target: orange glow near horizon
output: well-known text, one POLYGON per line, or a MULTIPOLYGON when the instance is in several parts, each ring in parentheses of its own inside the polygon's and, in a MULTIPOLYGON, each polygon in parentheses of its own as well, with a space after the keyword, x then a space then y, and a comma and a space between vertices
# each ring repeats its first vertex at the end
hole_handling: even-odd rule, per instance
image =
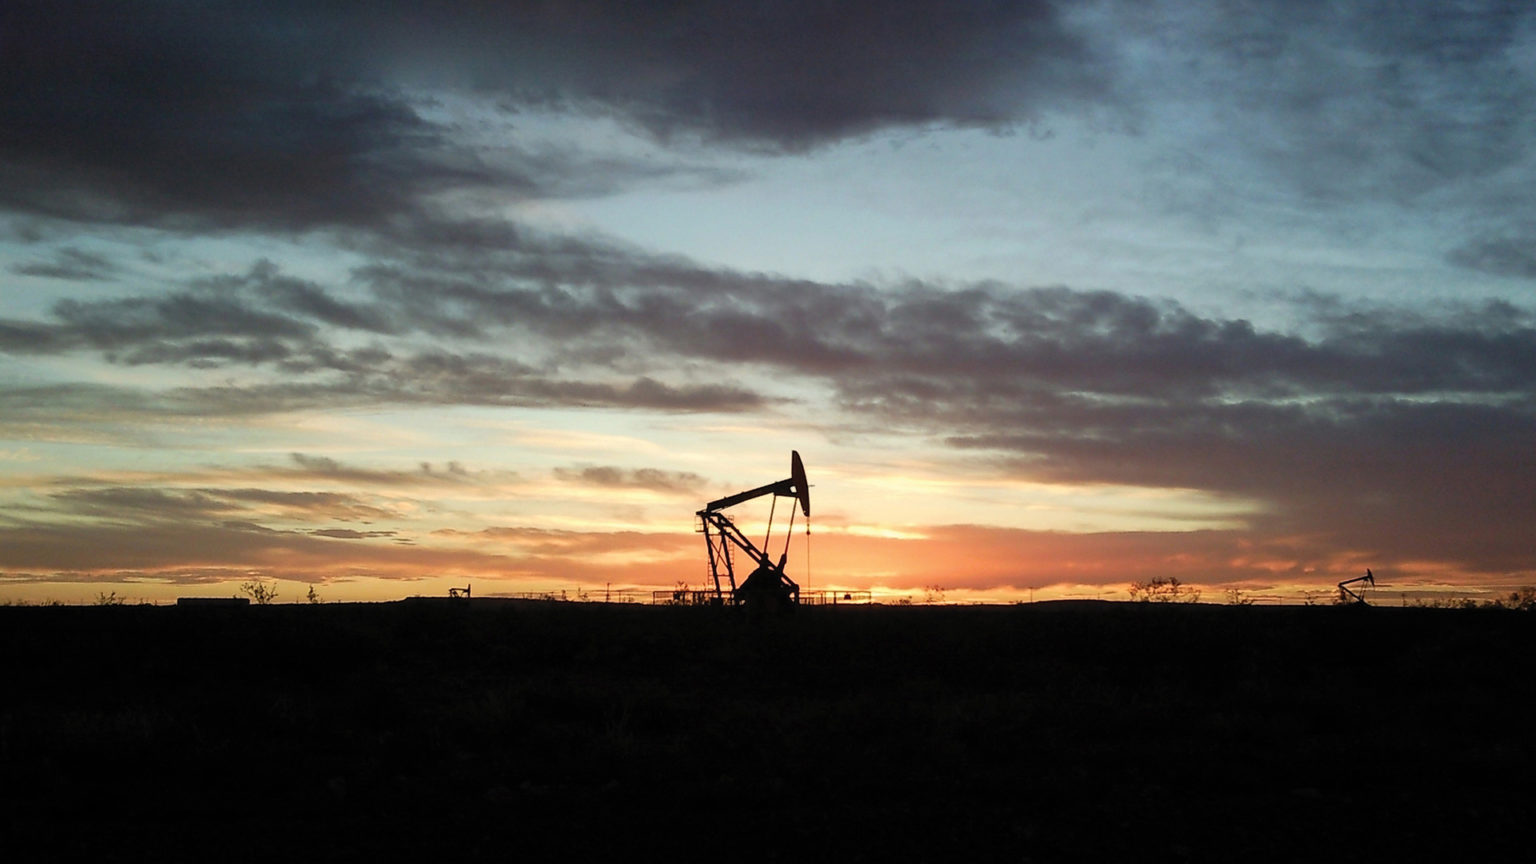
MULTIPOLYGON (((281 601, 301 602, 310 584, 326 600, 373 601, 446 594, 448 588, 474 584, 477 596, 547 594, 640 596, 682 584, 701 589, 709 584, 701 536, 690 532, 584 532, 548 529, 440 530, 407 545, 381 538, 288 537, 282 545, 257 545, 242 553, 206 538, 164 536, 97 535, 108 555, 81 548, 69 575, 0 581, 0 601, 89 603, 109 592, 134 600, 165 603, 179 596, 227 596, 252 579, 278 583, 281 601), (104 568, 107 558, 127 566, 104 568)), ((1259 554, 1244 536, 1228 532, 1072 534, 963 525, 890 527, 851 525, 814 530, 807 560, 806 537, 799 533, 790 541, 788 574, 809 591, 871 591, 879 601, 1007 603, 1071 598, 1128 599, 1129 583, 1171 577, 1200 590, 1204 602, 1221 602, 1232 588, 1263 602, 1324 601, 1337 581, 1359 575, 1361 556, 1351 555, 1309 563, 1272 553, 1259 554)), ((1508 582, 1466 583, 1433 562, 1378 571, 1377 596, 1497 596, 1521 586, 1508 582)))
MULTIPOLYGON (((315 456, 250 446, 250 457, 143 466, 132 451, 72 475, 35 458, 0 483, 29 513, 58 514, 0 524, 0 601, 90 603, 103 593, 161 603, 186 595, 228 596, 252 579, 277 582, 284 600, 301 600, 312 584, 324 600, 391 600, 473 584, 478 596, 539 594, 648 596, 648 592, 709 583, 703 541, 691 515, 703 502, 779 479, 786 472, 789 434, 720 427, 716 435, 761 435, 744 463, 732 455, 744 445, 728 438, 671 459, 655 444, 638 449, 667 468, 628 467, 638 436, 582 428, 600 424, 574 414, 568 441, 550 424, 498 421, 492 412, 463 411, 439 435, 473 442, 432 462, 407 460, 391 449, 421 417, 411 414, 348 418, 333 424, 362 439, 315 456), (486 456, 486 438, 554 449, 521 462, 486 456)), ((789 575, 807 590, 869 591, 887 602, 1006 602, 1074 598, 1127 599, 1130 583, 1171 578, 1200 589, 1205 602, 1219 602, 1232 590, 1263 602, 1314 602, 1369 566, 1401 596, 1457 589, 1476 596, 1508 592, 1532 580, 1475 572, 1424 555, 1385 561, 1369 550, 1340 549, 1311 534, 1256 531, 1248 522, 1264 515, 1256 503, 1184 490, 1038 483, 1014 479, 985 465, 910 452, 886 466, 880 453, 826 447, 806 452, 814 514, 809 549, 799 515, 787 537, 791 504, 766 497, 732 508, 732 518, 754 542, 766 537, 774 557, 788 540, 789 575), (970 524, 978 512, 1004 524, 970 524)))

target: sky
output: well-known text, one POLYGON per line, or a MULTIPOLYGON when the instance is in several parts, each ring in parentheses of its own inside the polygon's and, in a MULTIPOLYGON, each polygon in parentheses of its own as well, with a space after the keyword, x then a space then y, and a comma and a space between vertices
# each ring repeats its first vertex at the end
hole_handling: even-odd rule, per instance
MULTIPOLYGON (((802 588, 973 601, 1127 596, 1128 583, 1175 577, 1215 601, 1231 592, 1295 603, 1372 569, 1385 596, 1494 595, 1536 580, 1536 7, 1521 2, 1343 0, 647 3, 569 2, 9 2, 0 12, 0 602, 230 595, 252 579, 275 583, 280 599, 387 600, 471 584, 475 594, 622 592, 705 585, 708 567, 695 513, 709 500, 788 477, 789 450, 803 455, 812 487, 810 533, 772 534, 802 588)), ((749 537, 768 530, 770 499, 731 511, 749 537)))

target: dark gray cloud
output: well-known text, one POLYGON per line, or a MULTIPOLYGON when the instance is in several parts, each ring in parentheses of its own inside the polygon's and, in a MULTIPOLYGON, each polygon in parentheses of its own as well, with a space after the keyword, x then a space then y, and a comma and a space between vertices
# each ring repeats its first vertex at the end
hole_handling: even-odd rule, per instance
POLYGON ((337 299, 315 283, 286 276, 271 261, 261 260, 246 275, 206 281, 205 286, 225 294, 252 293, 263 296, 278 308, 323 324, 344 329, 384 334, 396 332, 401 328, 399 323, 385 319, 377 307, 362 306, 337 299))
POLYGON ((662 142, 687 138, 762 151, 795 152, 881 129, 939 126, 1002 129, 1056 114, 1113 114, 1124 129, 1170 105, 1209 104, 1222 141, 1314 198, 1386 197, 1404 201, 1449 181, 1501 172, 1531 154, 1536 83, 1527 62, 1534 11, 1504 0, 1413 6, 1389 2, 1322 3, 1242 0, 1200 8, 1107 2, 1094 9, 1048 0, 951 4, 914 0, 829 4, 804 0, 756 5, 705 3, 437 3, 255 3, 189 11, 177 2, 145 0, 129 16, 104 3, 17 1, 0 13, 0 115, 27 119, 0 126, 0 206, 29 214, 185 229, 263 228, 284 231, 349 226, 386 231, 397 220, 426 216, 448 192, 489 191, 507 195, 599 195, 660 178, 727 181, 724 169, 510 140, 476 143, 479 124, 439 109, 444 94, 465 95, 515 129, 524 108, 614 117, 662 142), (1151 73, 1140 63, 1148 52, 1165 60, 1151 73))
POLYGON ((238 488, 202 489, 203 494, 215 495, 226 501, 272 510, 287 518, 322 518, 345 522, 374 520, 399 517, 399 513, 390 507, 382 505, 371 497, 331 491, 318 492, 314 491, 298 492, 242 487, 238 488))
POLYGON ((10 269, 17 274, 72 281, 99 281, 111 278, 118 271, 115 263, 98 254, 72 247, 66 246, 55 250, 52 260, 39 260, 13 265, 10 269))
POLYGON ((1507 235, 1475 239, 1456 248, 1447 254, 1447 260, 1455 265, 1496 275, 1536 280, 1536 230, 1522 235, 1507 235))
POLYGON ((307 482, 326 481, 365 485, 396 486, 416 485, 424 483, 458 483, 467 480, 467 474, 455 463, 446 470, 436 470, 429 464, 423 463, 415 471, 383 470, 351 466, 329 457, 292 453, 289 464, 271 469, 278 473, 291 473, 304 478, 307 482))
POLYGON ((11 320, 0 320, 0 351, 12 354, 54 354, 61 353, 76 347, 78 343, 58 326, 39 322, 11 320))
POLYGON ((801 0, 769 4, 476 2, 307 4, 274 0, 190 11, 170 0, 143 0, 129 17, 108 3, 16 0, 0 16, 0 207, 37 215, 182 229, 362 227, 377 231, 436 210, 445 193, 494 191, 499 197, 600 195, 656 179, 727 180, 726 169, 514 140, 478 141, 482 123, 440 110, 442 99, 466 96, 515 130, 525 108, 614 118, 663 142, 686 139, 766 151, 793 152, 883 129, 951 126, 1002 129, 1054 115, 1111 113, 1123 129, 1171 104, 1208 103, 1224 140, 1314 197, 1336 200, 1356 195, 1408 199, 1453 179, 1489 175, 1530 156, 1536 86, 1521 53, 1530 50, 1532 9, 1500 0, 1405 7, 1399 3, 1227 2, 1176 15, 1182 4, 1107 3, 1094 9, 1050 0, 949 4, 918 0, 830 4, 801 0), (1137 59, 1149 51, 1167 61, 1151 75, 1137 59))
POLYGON ((213 518, 244 510, 243 506, 222 500, 217 494, 200 490, 178 490, 154 488, 110 487, 71 489, 52 493, 51 499, 73 514, 134 521, 179 520, 191 518, 213 518))
POLYGON ((791 150, 884 127, 946 123, 983 126, 1006 124, 1038 107, 1093 94, 1102 87, 1086 47, 1064 24, 1054 3, 1037 0, 956 5, 907 0, 829 4, 798 1, 727 7, 697 0, 643 6, 591 0, 577 3, 452 4, 434 10, 427 23, 414 4, 358 5, 366 15, 347 14, 346 26, 361 26, 379 40, 375 62, 384 54, 397 74, 427 71, 428 79, 492 94, 508 103, 617 114, 663 138, 682 133, 791 150))
MULTIPOLYGON (((60 330, 82 344, 110 353, 125 349, 135 351, 168 345, 181 340, 206 340, 210 337, 235 337, 244 340, 304 339, 315 335, 315 326, 287 316, 258 309, 232 293, 197 291, 149 297, 137 297, 91 302, 61 300, 54 306, 54 313, 60 322, 60 330)), ((130 352, 126 362, 136 362, 130 352)))
POLYGON ((446 191, 493 187, 505 195, 601 195, 622 185, 681 173, 718 181, 718 169, 583 153, 578 149, 499 142, 494 156, 464 143, 468 128, 430 118, 434 89, 474 94, 506 112, 531 107, 620 117, 662 139, 684 134, 790 151, 883 127, 944 123, 997 127, 1052 104, 1102 90, 1086 51, 1047 2, 948 5, 923 2, 827 4, 792 2, 751 7, 698 3, 649 4, 445 3, 425 9, 414 3, 312 4, 261 2, 188 11, 179 3, 145 0, 128 15, 106 3, 18 1, 0 15, 0 51, 7 59, 0 85, 0 204, 18 211, 80 220, 203 229, 244 225, 285 230, 337 225, 380 226, 446 191))
POLYGON ((705 478, 692 472, 682 472, 651 468, 629 469, 613 466, 585 466, 583 467, 557 468, 554 472, 556 478, 569 483, 607 488, 627 488, 648 490, 668 494, 694 494, 708 484, 705 478))
POLYGON ((225 391, 206 389, 181 391, 178 395, 218 413, 327 407, 341 404, 472 405, 638 409, 668 412, 739 412, 763 408, 774 401, 749 389, 729 384, 668 383, 649 376, 586 378, 580 374, 536 373, 521 363, 483 353, 456 354, 423 351, 325 385, 271 385, 236 388, 225 391))
MULTIPOLYGON (((400 515, 394 510, 365 496, 335 492, 292 492, 249 487, 233 488, 206 487, 190 488, 138 485, 128 486, 76 478, 61 478, 54 484, 68 487, 47 494, 48 506, 76 518, 84 517, 109 523, 148 525, 196 522, 220 526, 239 524, 251 530, 272 530, 259 523, 274 520, 307 522, 319 519, 347 522, 366 522, 400 515)), ((363 482, 389 484, 393 480, 368 477, 363 482)))
POLYGON ((397 532, 385 530, 373 531, 360 531, 353 529, 317 529, 307 532, 312 536, 350 540, 371 539, 396 536, 397 532))
POLYGON ((151 578, 181 584, 246 581, 254 577, 310 581, 354 577, 416 579, 427 573, 469 566, 477 572, 509 569, 511 563, 501 556, 459 551, 445 552, 420 549, 394 542, 369 542, 385 538, 357 538, 359 542, 336 543, 337 538, 296 530, 276 530, 254 523, 232 520, 220 523, 168 521, 142 524, 66 524, 0 529, 0 577, 7 581, 89 581, 95 578, 117 581, 151 578))
POLYGON ((1003 126, 1044 106, 1097 93, 1102 85, 1084 45, 1064 27, 1052 2, 946 4, 901 2, 825 4, 804 1, 737 7, 695 2, 617 8, 603 3, 515 10, 490 31, 500 35, 520 28, 540 39, 540 48, 527 52, 487 46, 479 70, 495 79, 525 81, 532 96, 554 104, 592 104, 625 115, 663 139, 681 133, 791 150, 884 127, 941 123, 975 126, 1003 126))
POLYGON ((598 381, 576 378, 526 377, 485 386, 438 378, 426 382, 394 379, 387 368, 372 376, 319 383, 269 383, 178 388, 162 391, 113 385, 67 384, 26 387, 0 387, 0 428, 25 437, 47 428, 51 434, 84 435, 94 440, 107 434, 100 429, 115 424, 141 428, 188 418, 224 421, 255 416, 385 405, 471 405, 540 408, 583 408, 692 413, 738 413, 766 408, 782 400, 733 385, 668 383, 647 377, 598 381))
MULTIPOLYGON (((372 302, 345 302, 315 283, 288 278, 263 261, 246 274, 202 280, 168 294, 56 303, 51 322, 0 320, 0 351, 17 354, 53 354, 94 350, 113 363, 211 368, 238 366, 275 369, 286 380, 238 386, 182 388, 157 394, 148 405, 127 397, 104 399, 100 407, 217 416, 290 411, 308 407, 379 404, 460 404, 637 408, 679 412, 752 410, 770 403, 771 398, 730 382, 661 379, 643 362, 623 362, 609 349, 635 343, 632 334, 645 332, 646 320, 626 321, 628 309, 606 285, 570 286, 549 284, 491 289, 470 281, 445 283, 441 277, 414 271, 409 278, 372 281, 372 302), (380 338, 453 335, 487 346, 516 336, 509 350, 533 361, 475 348, 410 349, 408 341, 380 338), (334 344, 342 333, 373 339, 373 345, 340 349, 334 344), (563 354, 580 358, 576 369, 561 369, 563 354)), ((11 400, 51 398, 39 388, 10 392, 11 400)), ((598 244, 590 246, 621 261, 623 256, 598 244)), ((657 364, 673 378, 670 358, 657 364)), ((573 250, 589 246, 570 240, 573 250)))
POLYGON ((558 258, 559 272, 529 272, 550 262, 541 252, 482 255, 476 280, 456 275, 457 250, 415 249, 404 263, 358 274, 372 297, 343 303, 318 284, 288 280, 266 264, 237 281, 211 280, 170 296, 59 302, 53 322, 2 322, 0 346, 18 353, 90 348, 127 363, 219 362, 274 366, 295 379, 268 387, 267 404, 351 394, 353 400, 487 404, 547 403, 714 409, 760 407, 763 398, 732 386, 665 382, 649 373, 699 363, 783 371, 825 380, 849 408, 901 413, 903 400, 964 399, 972 412, 997 404, 1059 404, 1065 399, 1270 401, 1360 397, 1463 399, 1528 393, 1536 363, 1536 325, 1530 311, 1502 302, 1429 311, 1341 304, 1333 297, 1305 296, 1294 302, 1305 327, 1289 332, 1262 329, 1247 321, 1200 316, 1174 302, 1112 293, 980 284, 952 288, 917 282, 892 285, 831 284, 720 270, 595 243, 567 239, 558 258), (408 349, 402 338, 458 333, 463 349, 408 349), (383 340, 365 348, 334 349, 337 330, 383 340), (641 372, 617 379, 601 371, 626 365, 641 372), (582 357, 588 368, 561 369, 560 357, 582 357))
POLYGON ((1385 307, 1344 308, 1325 298, 1300 313, 1317 335, 1262 330, 1246 320, 1201 317, 1172 301, 1060 288, 1024 289, 982 284, 953 289, 917 282, 901 285, 837 285, 701 268, 683 262, 610 255, 601 268, 571 267, 579 275, 529 286, 519 277, 474 283, 398 270, 374 286, 381 302, 410 310, 409 317, 424 329, 489 334, 493 328, 559 336, 568 348, 583 341, 628 347, 634 354, 766 367, 827 378, 853 403, 910 389, 920 397, 924 380, 938 393, 961 385, 977 399, 1018 399, 1030 392, 1077 391, 1109 396, 1260 397, 1271 399, 1333 393, 1435 394, 1446 391, 1498 393, 1525 388, 1532 368, 1531 313, 1500 303, 1438 315, 1385 307))
MULTIPOLYGON (((88 2, 35 3, 22 0, 0 14, 0 52, 8 58, 0 80, 0 205, 23 212, 78 220, 203 230, 245 226, 285 230, 337 225, 376 225, 419 208, 423 199, 455 189, 493 187, 505 194, 601 194, 621 183, 694 171, 686 166, 583 155, 579 149, 518 148, 514 142, 499 142, 494 161, 458 142, 464 130, 422 116, 431 99, 407 92, 414 84, 401 70, 415 63, 450 71, 467 83, 481 60, 528 47, 540 36, 519 26, 514 3, 487 23, 482 4, 448 4, 421 30, 400 29, 400 22, 419 16, 419 9, 349 3, 318 8, 277 2, 187 10, 179 3, 149 0, 127 15, 109 4, 88 2)), ((485 82, 502 102, 520 103, 531 82, 512 77, 485 82)))
POLYGON ((328 322, 327 310, 305 309, 293 302, 265 308, 248 298, 249 291, 224 279, 212 284, 193 285, 192 289, 95 301, 60 300, 52 307, 54 322, 0 321, 0 351, 21 354, 52 354, 85 349, 100 351, 108 360, 128 365, 179 364, 202 367, 230 364, 256 365, 284 360, 305 347, 319 345, 319 326, 328 322), (287 311, 286 305, 316 320, 305 321, 287 311))
POLYGON ((1487 405, 1383 399, 1327 399, 1298 404, 1251 402, 1230 404, 1153 402, 1129 405, 1078 404, 1057 410, 997 411, 985 421, 990 431, 948 439, 953 446, 997 453, 997 469, 1006 475, 1051 482, 1191 488, 1265 502, 1266 511, 1249 519, 1268 536, 1325 537, 1375 551, 1384 559, 1425 560, 1448 557, 1492 570, 1522 569, 1530 551, 1518 526, 1536 517, 1536 504, 1526 492, 1536 475, 1520 444, 1536 422, 1536 405, 1527 397, 1512 404, 1487 405))
POLYGON ((22 4, 11 4, 4 20, 5 85, 0 87, 0 157, 6 164, 0 202, 22 211, 92 221, 208 227, 248 224, 287 227, 371 221, 405 206, 412 194, 455 182, 459 172, 426 159, 439 135, 396 96, 338 76, 334 64, 317 62, 325 35, 289 27, 279 18, 264 20, 259 6, 185 13, 173 4, 147 3, 127 16, 105 4, 22 4))

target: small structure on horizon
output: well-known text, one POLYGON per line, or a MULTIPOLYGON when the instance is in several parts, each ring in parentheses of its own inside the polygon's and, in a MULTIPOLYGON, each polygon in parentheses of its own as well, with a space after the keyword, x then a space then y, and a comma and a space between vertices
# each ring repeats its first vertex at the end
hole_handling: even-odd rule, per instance
POLYGON ((449 587, 449 599, 471 599, 471 590, 472 584, 467 584, 464 588, 449 587))
POLYGON ((1375 584, 1373 572, 1368 568, 1364 576, 1342 581, 1337 584, 1340 602, 1349 605, 1357 605, 1364 606, 1368 604, 1364 596, 1346 586, 1358 583, 1365 583, 1374 588, 1375 584))
POLYGON ((710 572, 713 583, 713 605, 728 603, 769 610, 786 609, 800 604, 800 586, 785 574, 789 541, 793 529, 795 509, 799 509, 807 519, 807 536, 809 532, 809 487, 801 458, 797 451, 792 451, 789 478, 709 502, 698 514, 706 540, 710 572), (763 545, 767 547, 771 538, 777 497, 794 498, 799 508, 791 508, 783 551, 775 563, 766 551, 757 547, 723 511, 738 504, 768 495, 774 496, 774 507, 770 512, 768 530, 763 545), (734 555, 737 551, 746 556, 754 567, 743 582, 737 583, 734 555))

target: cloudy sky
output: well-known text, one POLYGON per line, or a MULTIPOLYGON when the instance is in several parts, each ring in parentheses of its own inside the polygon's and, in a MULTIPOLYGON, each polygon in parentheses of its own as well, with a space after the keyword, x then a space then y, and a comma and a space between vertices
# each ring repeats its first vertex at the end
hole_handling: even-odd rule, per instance
MULTIPOLYGON (((229 594, 249 578, 279 580, 280 598, 389 599, 470 583, 481 593, 701 585, 707 568, 693 513, 709 499, 786 477, 792 447, 804 455, 812 485, 813 538, 792 540, 790 575, 812 588, 862 588, 893 595, 943 585, 950 599, 1125 595, 1126 582, 1160 577, 1293 600, 1372 567, 1387 591, 1496 591, 1536 581, 1536 9, 1521 2, 1158 2, 387 2, 98 3, 12 0, 0 15, 0 601, 229 594)), ((762 500, 734 514, 754 534, 768 516, 762 500)))

